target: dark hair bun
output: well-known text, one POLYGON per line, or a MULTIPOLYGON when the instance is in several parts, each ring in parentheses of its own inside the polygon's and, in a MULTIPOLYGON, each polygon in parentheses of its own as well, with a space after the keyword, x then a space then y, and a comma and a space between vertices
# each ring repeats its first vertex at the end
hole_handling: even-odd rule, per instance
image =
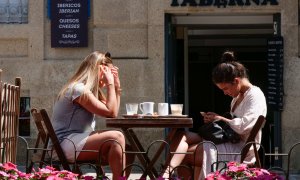
POLYGON ((226 63, 236 61, 236 59, 234 53, 231 51, 225 51, 222 56, 221 59, 221 63, 226 63))

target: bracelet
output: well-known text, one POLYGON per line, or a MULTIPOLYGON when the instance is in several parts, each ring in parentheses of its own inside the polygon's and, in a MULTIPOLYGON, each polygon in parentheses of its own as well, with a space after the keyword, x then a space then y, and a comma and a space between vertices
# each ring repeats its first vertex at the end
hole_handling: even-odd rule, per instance
POLYGON ((122 89, 121 88, 117 88, 115 89, 116 93, 120 95, 122 91, 122 89))
POLYGON ((113 83, 109 83, 111 84, 107 84, 107 86, 113 85, 113 83))

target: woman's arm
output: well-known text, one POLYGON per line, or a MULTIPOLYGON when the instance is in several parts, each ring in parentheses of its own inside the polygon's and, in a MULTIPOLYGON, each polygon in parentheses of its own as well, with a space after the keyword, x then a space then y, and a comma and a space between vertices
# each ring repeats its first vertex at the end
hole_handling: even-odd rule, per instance
POLYGON ((116 96, 117 104, 115 111, 118 112, 119 112, 120 103, 121 91, 122 89, 121 88, 119 76, 118 72, 118 68, 117 66, 113 66, 112 68, 111 66, 111 71, 113 75, 114 79, 115 92, 116 96))
POLYGON ((74 101, 89 111, 100 116, 109 117, 115 117, 118 115, 119 105, 119 101, 116 94, 115 87, 114 78, 110 68, 101 66, 100 68, 103 73, 103 79, 107 89, 107 98, 105 103, 96 98, 93 93, 89 91, 75 99, 74 101))
POLYGON ((118 110, 117 105, 117 98, 116 98, 114 85, 108 85, 107 88, 107 99, 106 103, 103 102, 96 98, 92 92, 85 92, 85 95, 81 95, 73 101, 79 104, 83 107, 90 112, 100 116, 107 117, 116 117, 118 114, 119 113, 115 110, 118 110))
POLYGON ((254 93, 249 95, 250 96, 245 97, 245 101, 244 101, 240 110, 235 112, 235 114, 237 118, 232 119, 229 123, 233 130, 240 134, 247 134, 253 127, 256 122, 256 121, 260 115, 266 116, 266 111, 267 111, 265 98, 262 92, 260 91, 255 91, 254 93))

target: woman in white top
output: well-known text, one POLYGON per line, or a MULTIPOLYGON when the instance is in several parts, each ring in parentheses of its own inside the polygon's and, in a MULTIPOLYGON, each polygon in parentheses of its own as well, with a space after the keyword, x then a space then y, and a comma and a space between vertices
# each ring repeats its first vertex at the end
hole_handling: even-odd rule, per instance
MULTIPOLYGON (((240 63, 236 61, 233 52, 225 51, 222 57, 222 62, 220 63, 213 69, 212 76, 213 81, 217 87, 223 91, 225 95, 231 96, 233 98, 231 104, 231 113, 235 119, 228 119, 213 112, 208 112, 204 114, 204 122, 207 123, 211 122, 217 119, 226 122, 235 131, 241 136, 241 141, 234 144, 230 142, 216 145, 219 153, 239 153, 244 145, 247 138, 256 121, 260 115, 266 116, 267 110, 265 97, 260 88, 251 84, 248 77, 246 68, 240 63)), ((194 162, 194 155, 175 154, 170 161, 170 163, 166 171, 163 175, 163 177, 168 177, 173 168, 181 164, 186 164, 194 166, 194 179, 204 179, 211 170, 211 164, 216 161, 216 153, 215 148, 211 145, 206 143, 198 148, 196 153, 195 151, 198 143, 204 141, 197 133, 189 132, 183 132, 178 135, 174 141, 173 146, 171 144, 171 151, 182 152, 193 152, 197 154, 194 162), (174 145, 179 143, 175 148, 174 145)), ((240 156, 224 155, 219 157, 219 160, 236 161, 240 162, 240 156)), ((179 168, 178 173, 185 179, 190 179, 191 177, 190 173, 185 170, 179 168)), ((251 162, 255 161, 255 157, 253 151, 250 151, 247 155, 245 161, 251 162)), ((255 139, 257 143, 261 143, 261 129, 255 139)))

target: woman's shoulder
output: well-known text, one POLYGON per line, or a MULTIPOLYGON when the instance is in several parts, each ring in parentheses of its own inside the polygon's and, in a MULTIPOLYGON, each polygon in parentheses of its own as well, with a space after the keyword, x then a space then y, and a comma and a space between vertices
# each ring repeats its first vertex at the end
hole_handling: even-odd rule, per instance
POLYGON ((263 91, 259 88, 261 87, 255 86, 253 85, 250 90, 248 94, 250 95, 248 96, 255 98, 255 97, 260 98, 265 98, 263 91))
POLYGON ((256 93, 263 93, 260 87, 253 85, 251 89, 250 90, 251 92, 256 93))
POLYGON ((77 82, 70 84, 69 88, 73 89, 82 90, 86 87, 85 86, 82 82, 77 82))
POLYGON ((83 93, 85 89, 85 85, 81 82, 74 82, 76 83, 71 83, 68 87, 67 93, 68 95, 72 95, 76 94, 78 95, 83 94, 83 93))

